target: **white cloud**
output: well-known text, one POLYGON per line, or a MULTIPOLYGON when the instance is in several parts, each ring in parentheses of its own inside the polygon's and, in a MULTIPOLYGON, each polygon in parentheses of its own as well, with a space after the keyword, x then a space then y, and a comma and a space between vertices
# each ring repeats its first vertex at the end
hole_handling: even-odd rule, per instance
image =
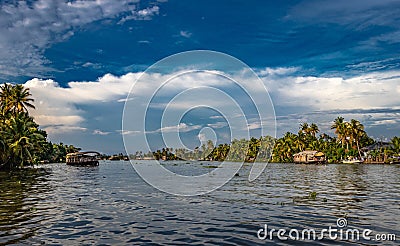
POLYGON ((293 73, 299 70, 299 68, 295 67, 285 67, 271 68, 267 67, 267 68, 259 70, 258 73, 260 76, 264 76, 281 75, 288 75, 293 73))
POLYGON ((86 68, 99 69, 103 66, 102 65, 98 63, 86 62, 85 64, 84 62, 81 66, 86 68))
POLYGON ((96 135, 108 135, 112 132, 105 132, 98 129, 97 129, 93 131, 93 134, 96 135))
POLYGON ((84 118, 80 116, 76 115, 60 115, 56 116, 52 115, 40 115, 36 113, 34 113, 36 122, 43 126, 52 125, 58 125, 61 123, 64 125, 77 125, 85 120, 84 119, 84 118))
POLYGON ((61 125, 63 126, 52 126, 44 127, 43 129, 49 134, 54 136, 57 135, 73 132, 83 132, 87 131, 87 128, 76 126, 67 126, 61 125))
POLYGON ((256 122, 248 124, 248 130, 253 130, 262 128, 261 127, 261 126, 260 122, 256 122))
POLYGON ((88 105, 101 102, 115 101, 116 99, 127 95, 130 88, 136 79, 140 74, 135 74, 132 73, 119 77, 107 74, 96 81, 90 82, 70 82, 67 88, 60 87, 58 83, 52 80, 41 80, 36 78, 26 82, 25 86, 29 88, 35 101, 36 109, 30 111, 40 125, 44 127, 55 126, 59 129, 63 127, 67 130, 73 131, 75 126, 80 126, 85 120, 85 112, 79 109, 78 105, 88 105))
POLYGON ((119 0, 121 1, 107 0, 83 1, 84 0, 69 1, 47 0, 38 0, 29 4, 25 1, 20 1, 9 3, 0 3, 0 69, 2 74, 8 76, 14 76, 21 75, 34 77, 51 69, 48 65, 49 61, 43 55, 45 49, 49 47, 52 43, 67 39, 73 35, 75 29, 85 25, 96 21, 117 18, 121 16, 126 16, 123 18, 140 19, 148 19, 158 13, 159 7, 155 6, 140 10, 136 10, 136 4, 140 0, 119 0))
MULTIPOLYGON (((31 114, 35 117, 39 124, 43 126, 52 126, 57 125, 58 129, 63 126, 71 130, 75 129, 70 127, 79 125, 85 121, 85 112, 79 109, 78 105, 89 105, 99 103, 106 103, 114 101, 123 102, 130 101, 134 97, 139 96, 151 95, 155 90, 152 85, 154 81, 166 81, 170 75, 152 74, 144 74, 139 72, 137 73, 129 73, 120 77, 109 74, 100 77, 97 81, 69 82, 66 88, 62 87, 54 80, 32 79, 23 84, 30 89, 32 94, 35 99, 36 110, 32 110, 31 114), (136 86, 133 97, 126 99, 127 94, 139 76, 143 82, 136 86)), ((211 77, 207 74, 203 75, 196 73, 190 76, 179 77, 168 85, 164 87, 163 93, 169 94, 173 91, 194 87, 198 85, 210 85, 221 84, 221 82, 211 77)))
POLYGON ((190 38, 192 35, 193 34, 187 31, 182 31, 184 30, 180 31, 180 35, 183 37, 188 38, 190 38))
POLYGON ((160 132, 164 133, 177 132, 188 132, 193 130, 200 129, 201 127, 201 125, 191 125, 184 123, 180 123, 177 125, 173 126, 169 126, 163 127, 155 131, 149 132, 150 133, 160 132))
POLYGON ((152 7, 148 7, 148 8, 137 11, 132 11, 130 15, 121 19, 121 20, 117 23, 122 24, 129 20, 151 20, 153 16, 158 15, 159 13, 159 8, 158 6, 154 6, 152 7))
POLYGON ((116 131, 122 135, 135 135, 141 133, 140 131, 124 130, 118 130, 116 131))
POLYGON ((371 124, 376 126, 380 125, 383 125, 387 126, 385 125, 397 124, 399 123, 398 120, 391 119, 389 120, 378 120, 372 123, 374 124, 371 124))
POLYGON ((354 109, 396 106, 400 104, 400 100, 397 89, 400 82, 400 71, 381 72, 367 73, 363 75, 350 78, 334 77, 294 76, 286 76, 282 78, 271 78, 267 76, 263 78, 268 89, 273 96, 275 105, 284 106, 300 106, 307 107, 311 110, 354 109))
MULTIPOLYGON (((394 108, 400 105, 400 70, 375 73, 368 73, 350 78, 334 77, 298 76, 290 74, 285 76, 275 76, 276 73, 267 73, 261 77, 273 98, 275 107, 284 107, 298 110, 295 117, 278 118, 279 122, 288 121, 296 130, 300 119, 304 121, 313 119, 308 113, 316 112, 317 120, 322 120, 325 114, 317 112, 331 112, 330 115, 338 115, 342 112, 351 117, 349 113, 353 110, 367 109, 394 108)), ((133 73, 129 73, 120 77, 107 74, 95 81, 75 82, 69 82, 67 88, 60 87, 58 83, 52 80, 33 79, 26 82, 25 86, 31 89, 32 94, 35 99, 36 110, 32 110, 31 113, 43 128, 49 129, 49 133, 60 131, 81 131, 94 124, 87 118, 85 110, 90 110, 91 105, 107 104, 126 101, 126 97, 131 87, 140 75, 143 82, 135 86, 134 97, 129 97, 128 102, 138 99, 137 109, 146 106, 141 104, 141 98, 154 94, 156 81, 165 81, 172 75, 133 73)), ((221 107, 227 115, 233 119, 237 116, 243 117, 240 111, 232 109, 232 103, 221 99, 218 93, 213 97, 209 90, 206 96, 196 96, 197 91, 191 91, 195 94, 189 94, 169 106, 170 110, 184 112, 189 108, 207 103, 217 108, 221 107)), ((224 86, 228 89, 231 85, 212 77, 194 73, 177 79, 169 86, 165 86, 159 96, 168 98, 182 90, 204 86, 224 86)), ((185 132, 201 128, 201 126, 182 123, 174 125, 173 120, 177 118, 172 114, 170 121, 165 121, 170 125, 152 132, 185 132)), ((363 118, 369 125, 378 124, 391 124, 399 116, 396 112, 373 118, 363 118)), ((254 85, 253 81, 248 80, 240 73, 235 79, 247 85, 254 85)), ((141 129, 126 129, 120 134, 139 134, 141 129)), ((223 122, 209 123, 208 127, 221 128, 227 124, 223 122)), ((256 129, 260 127, 259 121, 248 124, 247 129, 256 129)), ((97 127, 93 126, 90 132, 101 134, 97 127)), ((219 119, 223 116, 212 116, 211 119, 219 119)), ((164 101, 160 101, 158 105, 165 107, 164 101)), ((239 127, 233 121, 230 127, 239 127)), ((329 122, 320 122, 329 127, 329 122)), ((266 99, 266 95, 256 95, 266 99)), ((355 111, 355 115, 365 114, 355 111)), ((259 94, 264 92, 255 90, 259 94)))

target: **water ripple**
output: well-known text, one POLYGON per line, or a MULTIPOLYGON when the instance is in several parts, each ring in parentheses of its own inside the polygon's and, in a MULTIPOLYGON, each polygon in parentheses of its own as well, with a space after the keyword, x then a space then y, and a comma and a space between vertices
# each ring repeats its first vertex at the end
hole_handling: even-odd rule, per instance
MULTIPOLYGON (((139 178, 128 162, 102 162, 99 167, 89 168, 71 167, 64 164, 48 164, 36 169, 29 169, 9 174, 0 172, 0 244, 59 245, 73 244, 130 245, 144 244, 153 245, 263 245, 268 242, 277 245, 284 245, 288 242, 276 240, 264 241, 258 239, 256 233, 265 224, 272 228, 301 229, 312 228, 319 230, 325 229, 329 226, 336 226, 336 220, 342 217, 347 219, 350 228, 359 229, 370 229, 377 233, 394 233, 400 238, 400 168, 392 165, 313 165, 269 164, 264 174, 254 182, 249 182, 247 178, 251 165, 246 165, 229 183, 212 193, 196 197, 178 197, 160 192, 148 185, 139 178)), ((215 163, 177 162, 165 162, 164 165, 171 170, 180 169, 182 173, 200 174, 205 171, 204 165, 215 165, 215 163)), ((370 242, 338 241, 323 239, 325 240, 305 243, 320 245, 336 244, 347 245, 370 244, 370 242)), ((291 244, 304 244, 305 242, 290 241, 291 244)), ((396 245, 399 241, 382 243, 396 245)))

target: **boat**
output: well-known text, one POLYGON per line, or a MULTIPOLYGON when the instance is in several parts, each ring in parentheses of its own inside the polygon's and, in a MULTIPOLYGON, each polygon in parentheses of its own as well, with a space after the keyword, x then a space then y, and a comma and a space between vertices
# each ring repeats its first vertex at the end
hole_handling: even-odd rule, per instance
POLYGON ((389 164, 400 164, 400 157, 398 156, 394 156, 390 157, 388 161, 389 161, 389 164))
POLYGON ((321 163, 325 163, 326 161, 325 154, 322 152, 313 150, 311 151, 303 151, 293 155, 294 159, 294 163, 300 164, 304 163, 306 164, 321 163))
POLYGON ((342 163, 345 164, 359 164, 364 162, 363 160, 355 159, 345 159, 347 160, 343 160, 342 163))
POLYGON ((66 163, 67 165, 78 166, 97 166, 99 165, 98 156, 100 156, 100 153, 93 151, 89 151, 85 152, 79 152, 71 153, 67 154, 66 159, 66 163))

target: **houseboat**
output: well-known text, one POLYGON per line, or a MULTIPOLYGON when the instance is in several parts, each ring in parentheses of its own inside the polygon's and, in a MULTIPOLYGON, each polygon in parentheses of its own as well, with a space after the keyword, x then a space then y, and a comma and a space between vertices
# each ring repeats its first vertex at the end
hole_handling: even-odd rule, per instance
POLYGON ((66 163, 67 165, 78 166, 98 166, 99 164, 98 160, 98 156, 100 156, 100 153, 93 151, 89 151, 87 152, 79 152, 71 153, 67 154, 66 159, 66 163))
POLYGON ((299 153, 298 153, 293 156, 294 158, 294 162, 297 163, 304 163, 308 164, 319 163, 325 163, 326 161, 325 155, 323 152, 315 151, 303 151, 299 153))

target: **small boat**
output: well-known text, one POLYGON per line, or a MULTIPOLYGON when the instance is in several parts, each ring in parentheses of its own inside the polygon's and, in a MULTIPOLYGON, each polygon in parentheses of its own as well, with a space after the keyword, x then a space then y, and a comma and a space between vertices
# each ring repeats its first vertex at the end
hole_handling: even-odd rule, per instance
POLYGON ((400 157, 398 156, 391 156, 393 157, 389 158, 389 164, 400 164, 400 157))
POLYGON ((303 163, 307 164, 320 163, 324 163, 326 162, 325 155, 323 152, 317 151, 303 151, 293 155, 294 163, 303 163))
POLYGON ((67 165, 78 166, 98 166, 99 164, 98 160, 98 156, 100 156, 100 153, 93 151, 88 151, 86 152, 79 152, 71 153, 67 154, 66 159, 66 163, 67 165))
POLYGON ((357 164, 365 162, 363 160, 355 159, 345 159, 347 160, 343 160, 342 163, 345 164, 357 164))

